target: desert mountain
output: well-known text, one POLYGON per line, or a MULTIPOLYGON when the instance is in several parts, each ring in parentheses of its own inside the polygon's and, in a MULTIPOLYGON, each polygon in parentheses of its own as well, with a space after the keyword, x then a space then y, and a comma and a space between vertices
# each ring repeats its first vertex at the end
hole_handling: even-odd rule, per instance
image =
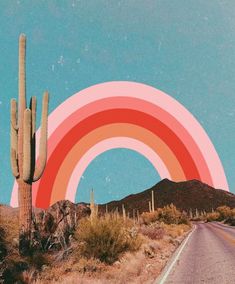
MULTIPOLYGON (((151 191, 154 191, 154 197, 155 207, 162 207, 169 204, 173 203, 178 209, 187 211, 188 212, 191 208, 194 212, 197 208, 200 211, 204 210, 208 212, 222 205, 226 205, 230 207, 235 208, 235 195, 229 192, 219 189, 215 189, 212 187, 197 180, 193 180, 181 182, 175 182, 165 179, 155 185, 151 188, 139 193, 130 195, 118 201, 114 201, 107 203, 108 210, 111 211, 116 210, 117 207, 120 213, 122 209, 122 204, 124 204, 126 211, 130 213, 130 216, 132 216, 133 210, 137 210, 141 213, 145 211, 149 211, 149 202, 151 199, 151 191)), ((106 203, 100 206, 100 210, 104 211, 106 207, 106 203)))
MULTIPOLYGON (((154 198, 155 208, 164 206, 173 203, 178 209, 188 211, 192 209, 194 212, 197 208, 200 211, 205 211, 209 212, 213 209, 215 209, 219 206, 226 205, 232 208, 235 208, 235 194, 220 189, 216 189, 208 185, 197 180, 193 180, 181 182, 174 182, 167 179, 164 179, 151 188, 139 193, 130 195, 118 201, 112 201, 106 204, 99 205, 99 212, 105 212, 107 206, 109 212, 117 210, 121 213, 122 211, 122 204, 124 204, 126 210, 132 217, 133 210, 141 212, 149 211, 149 201, 151 201, 151 192, 154 191, 154 198)), ((67 218, 74 216, 79 219, 84 215, 89 214, 89 204, 83 203, 75 204, 69 201, 65 200, 56 203, 46 210, 47 214, 50 214, 54 219, 56 223, 60 223, 62 219, 67 221, 64 223, 68 222, 67 218)), ((14 209, 8 206, 0 205, 0 217, 3 217, 7 215, 17 216, 18 212, 18 208, 14 209)), ((34 211, 38 217, 42 214, 43 210, 34 208, 34 211)))

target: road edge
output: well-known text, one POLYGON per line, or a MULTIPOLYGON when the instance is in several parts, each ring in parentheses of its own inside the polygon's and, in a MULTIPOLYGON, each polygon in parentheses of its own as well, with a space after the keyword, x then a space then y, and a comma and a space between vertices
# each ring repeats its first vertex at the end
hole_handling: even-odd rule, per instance
POLYGON ((192 230, 191 230, 183 241, 180 245, 176 250, 168 261, 166 265, 161 273, 153 283, 154 284, 164 284, 167 278, 170 273, 176 262, 179 258, 183 250, 196 228, 196 225, 193 225, 193 226, 192 230))

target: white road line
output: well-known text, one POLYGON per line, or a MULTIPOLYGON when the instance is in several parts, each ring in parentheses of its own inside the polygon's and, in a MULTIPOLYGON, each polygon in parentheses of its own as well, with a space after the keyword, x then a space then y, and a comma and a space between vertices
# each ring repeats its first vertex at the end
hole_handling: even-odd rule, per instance
POLYGON ((179 258, 181 254, 189 239, 195 230, 196 228, 195 224, 194 227, 192 231, 191 231, 187 237, 183 242, 178 249, 178 252, 174 259, 171 263, 170 265, 164 274, 161 278, 160 280, 155 280, 157 281, 153 283, 156 284, 164 284, 167 278, 170 273, 176 262, 179 258))

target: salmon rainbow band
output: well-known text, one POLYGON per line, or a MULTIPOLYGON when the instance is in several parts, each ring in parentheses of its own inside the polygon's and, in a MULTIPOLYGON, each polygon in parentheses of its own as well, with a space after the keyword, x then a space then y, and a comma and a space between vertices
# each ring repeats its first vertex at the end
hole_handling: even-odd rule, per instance
MULTIPOLYGON (((138 152, 151 162, 161 178, 168 178, 178 182, 191 179, 197 179, 214 187, 229 190, 222 164, 212 143, 204 130, 191 113, 172 97, 153 87, 140 83, 120 81, 104 83, 92 86, 77 93, 58 106, 49 116, 48 143, 48 162, 43 176, 33 187, 33 206, 45 208, 62 199, 68 199, 74 202, 79 181, 89 164, 99 155, 108 150, 116 148, 127 148, 138 152)), ((11 200, 11 206, 17 206, 17 187, 14 183, 11 200)), ((36 135, 41 135, 39 129, 36 135)))

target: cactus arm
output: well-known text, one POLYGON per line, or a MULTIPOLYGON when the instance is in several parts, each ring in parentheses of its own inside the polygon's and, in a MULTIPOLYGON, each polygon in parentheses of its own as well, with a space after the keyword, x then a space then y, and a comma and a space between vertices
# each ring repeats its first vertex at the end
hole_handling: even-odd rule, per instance
POLYGON ((18 141, 17 136, 17 122, 16 113, 17 115, 16 109, 17 107, 16 100, 11 100, 11 153, 10 151, 11 157, 11 166, 13 175, 17 178, 19 177, 19 173, 17 157, 17 145, 18 141))
POLYGON ((38 180, 39 180, 42 175, 46 165, 47 157, 47 122, 48 110, 49 96, 48 92, 46 92, 44 93, 43 102, 42 112, 41 125, 41 133, 39 149, 39 164, 35 166, 35 169, 33 179, 34 182, 38 180))
POLYGON ((24 113, 24 126, 23 145, 23 154, 24 152, 23 159, 23 180, 27 182, 28 181, 30 180, 31 174, 31 134, 32 116, 31 111, 30 109, 26 109, 24 113))
POLYGON ((12 172, 15 178, 18 178, 19 177, 19 173, 17 160, 16 153, 15 149, 11 148, 11 166, 12 172))
POLYGON ((18 130, 17 119, 17 103, 15 99, 12 99, 11 102, 11 126, 15 129, 13 130, 18 130))
POLYGON ((30 107, 32 114, 32 138, 35 138, 36 128, 36 102, 37 104, 36 99, 36 98, 34 95, 31 99, 30 103, 30 107))
POLYGON ((17 155, 17 149, 18 147, 17 142, 18 144, 18 139, 17 130, 18 130, 16 126, 17 126, 17 122, 16 113, 17 115, 16 107, 17 105, 15 100, 11 100, 11 148, 13 148, 17 155))

